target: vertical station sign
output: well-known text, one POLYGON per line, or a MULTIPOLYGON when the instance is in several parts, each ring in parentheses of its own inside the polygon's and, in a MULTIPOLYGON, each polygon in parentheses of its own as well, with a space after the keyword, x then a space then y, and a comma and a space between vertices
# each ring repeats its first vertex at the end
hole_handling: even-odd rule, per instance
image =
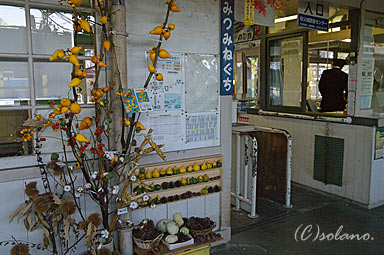
POLYGON ((316 30, 324 31, 328 31, 329 25, 329 5, 322 2, 311 1, 299 0, 298 9, 298 26, 304 27, 316 30))
POLYGON ((221 0, 221 45, 220 49, 221 53, 220 60, 220 95, 233 95, 233 53, 234 49, 233 42, 233 36, 234 14, 234 0, 221 0))

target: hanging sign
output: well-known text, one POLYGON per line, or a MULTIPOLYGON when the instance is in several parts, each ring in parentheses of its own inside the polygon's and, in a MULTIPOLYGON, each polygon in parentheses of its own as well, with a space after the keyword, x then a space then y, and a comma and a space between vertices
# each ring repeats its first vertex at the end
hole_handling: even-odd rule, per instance
POLYGON ((301 0, 299 0, 298 9, 298 26, 304 27, 316 30, 324 31, 328 31, 329 21, 329 5, 322 2, 316 2, 301 0))
POLYGON ((221 54, 220 60, 221 64, 220 73, 220 95, 233 95, 233 49, 234 51, 233 42, 233 36, 234 14, 234 0, 221 0, 221 54))
POLYGON ((255 9, 253 5, 254 1, 255 0, 243 0, 245 1, 244 8, 244 25, 253 25, 254 23, 255 9))

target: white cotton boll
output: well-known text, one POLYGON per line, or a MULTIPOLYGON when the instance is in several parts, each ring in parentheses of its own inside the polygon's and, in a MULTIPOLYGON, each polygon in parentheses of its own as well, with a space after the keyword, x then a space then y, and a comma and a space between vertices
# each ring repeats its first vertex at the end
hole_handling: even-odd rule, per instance
POLYGON ((130 204, 130 208, 132 209, 134 209, 138 208, 138 203, 134 201, 135 202, 131 202, 130 204))
POLYGON ((66 192, 70 192, 71 190, 71 186, 67 185, 64 186, 64 191, 66 192))

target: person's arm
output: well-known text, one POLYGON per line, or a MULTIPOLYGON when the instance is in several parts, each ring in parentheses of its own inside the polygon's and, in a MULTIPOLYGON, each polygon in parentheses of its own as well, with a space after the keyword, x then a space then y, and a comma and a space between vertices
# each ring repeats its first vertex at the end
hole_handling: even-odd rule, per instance
POLYGON ((345 101, 348 101, 348 74, 345 75, 344 88, 344 93, 345 101))
POLYGON ((318 85, 319 89, 321 95, 323 95, 324 90, 325 90, 326 83, 325 79, 326 81, 326 73, 327 73, 325 69, 322 74, 318 85))

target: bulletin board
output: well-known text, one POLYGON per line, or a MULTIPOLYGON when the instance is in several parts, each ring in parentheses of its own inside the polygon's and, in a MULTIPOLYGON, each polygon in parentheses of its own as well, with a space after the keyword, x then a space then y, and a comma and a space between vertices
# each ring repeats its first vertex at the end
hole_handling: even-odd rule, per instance
MULTIPOLYGON (((154 110, 150 112, 142 113, 140 120, 147 129, 153 129, 152 138, 158 144, 165 144, 162 150, 166 152, 216 146, 220 146, 220 105, 218 73, 218 56, 210 54, 195 54, 175 53, 169 52, 173 56, 169 59, 158 59, 157 71, 163 75, 163 81, 157 81, 153 76, 148 87, 148 93, 151 104, 154 110)), ((147 67, 150 62, 149 56, 146 56, 147 62, 147 67)), ((138 142, 142 139, 138 136, 138 142)))

